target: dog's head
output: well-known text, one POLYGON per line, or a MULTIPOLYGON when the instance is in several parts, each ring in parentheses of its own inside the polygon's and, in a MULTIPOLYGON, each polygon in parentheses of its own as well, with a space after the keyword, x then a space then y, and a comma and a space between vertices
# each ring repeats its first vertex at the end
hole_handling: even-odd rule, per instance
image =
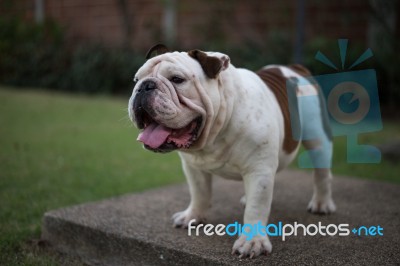
POLYGON ((183 150, 200 148, 204 146, 216 120, 217 113, 220 112, 221 98, 221 83, 219 79, 219 73, 229 67, 229 57, 220 53, 212 53, 195 50, 187 52, 168 52, 165 46, 158 45, 149 50, 147 59, 155 49, 160 54, 150 59, 139 69, 134 78, 135 84, 128 108, 130 118, 141 131, 138 138, 148 150, 160 152, 166 152, 178 149, 183 150))

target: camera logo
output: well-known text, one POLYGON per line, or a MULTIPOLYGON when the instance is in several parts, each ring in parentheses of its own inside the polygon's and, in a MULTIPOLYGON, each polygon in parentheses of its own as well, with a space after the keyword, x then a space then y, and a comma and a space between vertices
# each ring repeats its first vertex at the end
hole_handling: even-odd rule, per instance
MULTIPOLYGON (((321 112, 318 110, 308 110, 314 108, 311 102, 316 101, 319 96, 315 94, 299 95, 295 95, 296 88, 304 88, 311 85, 318 86, 326 104, 326 110, 333 136, 347 136, 347 163, 379 163, 381 160, 381 153, 376 147, 358 143, 358 134, 378 131, 382 129, 382 121, 381 117, 377 84, 376 73, 374 69, 370 69, 351 71, 351 69, 373 56, 371 49, 367 49, 348 69, 345 69, 345 62, 347 51, 348 39, 338 39, 341 62, 341 70, 330 60, 322 53, 318 51, 315 57, 317 60, 334 69, 341 72, 316 76, 308 77, 293 82, 293 80, 287 82, 287 88, 293 136, 297 140, 320 140, 322 149, 327 148, 331 148, 328 141, 324 139, 322 131, 315 130, 311 133, 305 132, 301 127, 301 118, 296 118, 303 113, 303 117, 314 112, 321 112)), ((298 163, 301 168, 326 168, 330 167, 329 159, 313 165, 309 157, 313 155, 312 150, 303 152, 300 156, 298 163)), ((324 109, 320 111, 324 114, 324 109)))
POLYGON ((349 81, 343 82, 335 86, 329 94, 327 101, 327 105, 329 113, 338 123, 346 124, 351 125, 359 123, 368 113, 370 108, 370 99, 367 91, 358 83, 349 81), (340 102, 340 98, 347 94, 351 94, 352 96, 350 100, 346 102, 347 107, 348 106, 352 105, 355 101, 359 100, 358 107, 354 111, 346 112, 341 109, 340 102))

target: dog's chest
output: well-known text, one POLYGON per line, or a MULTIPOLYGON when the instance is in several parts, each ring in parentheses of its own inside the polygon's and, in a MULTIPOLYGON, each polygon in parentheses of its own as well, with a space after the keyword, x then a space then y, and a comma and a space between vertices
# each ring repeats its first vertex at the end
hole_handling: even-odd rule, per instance
POLYGON ((182 159, 186 161, 186 163, 193 167, 212 174, 228 179, 240 180, 242 179, 241 172, 241 167, 240 162, 236 162, 235 158, 231 155, 229 151, 225 150, 220 150, 219 152, 213 153, 199 153, 194 155, 190 154, 181 154, 182 159))

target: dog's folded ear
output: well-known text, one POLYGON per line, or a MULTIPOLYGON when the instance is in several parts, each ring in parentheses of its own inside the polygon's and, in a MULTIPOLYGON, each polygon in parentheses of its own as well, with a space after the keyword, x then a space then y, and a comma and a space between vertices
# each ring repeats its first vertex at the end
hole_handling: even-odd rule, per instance
POLYGON ((156 55, 160 55, 169 52, 169 50, 165 45, 161 44, 157 44, 155 45, 149 49, 146 55, 146 59, 150 59, 151 58, 153 53, 156 52, 156 55))
POLYGON ((188 52, 188 55, 193 58, 197 60, 200 64, 203 70, 208 77, 212 79, 217 77, 219 73, 229 67, 230 60, 228 56, 224 54, 220 53, 211 53, 211 56, 206 53, 202 51, 196 49, 188 52))

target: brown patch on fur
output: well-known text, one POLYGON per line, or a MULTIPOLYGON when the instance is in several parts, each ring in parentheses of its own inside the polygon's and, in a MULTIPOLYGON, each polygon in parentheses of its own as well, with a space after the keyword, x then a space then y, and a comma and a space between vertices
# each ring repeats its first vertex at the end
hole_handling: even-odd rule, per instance
POLYGON ((188 52, 189 56, 195 59, 199 62, 202 67, 203 71, 205 72, 208 77, 212 79, 217 77, 223 66, 223 63, 219 59, 215 57, 209 56, 206 53, 199 50, 192 50, 188 52))
POLYGON ((298 141, 293 139, 289 108, 288 103, 288 99, 286 87, 286 79, 283 75, 279 68, 269 68, 267 69, 262 69, 256 72, 262 80, 266 83, 269 88, 274 94, 277 99, 283 115, 284 121, 284 126, 285 134, 283 144, 283 150, 288 153, 292 153, 296 149, 298 145, 298 141))
POLYGON ((308 69, 303 66, 299 64, 291 64, 293 65, 289 65, 288 68, 295 72, 299 75, 300 75, 304 77, 311 77, 312 74, 311 73, 308 69))

